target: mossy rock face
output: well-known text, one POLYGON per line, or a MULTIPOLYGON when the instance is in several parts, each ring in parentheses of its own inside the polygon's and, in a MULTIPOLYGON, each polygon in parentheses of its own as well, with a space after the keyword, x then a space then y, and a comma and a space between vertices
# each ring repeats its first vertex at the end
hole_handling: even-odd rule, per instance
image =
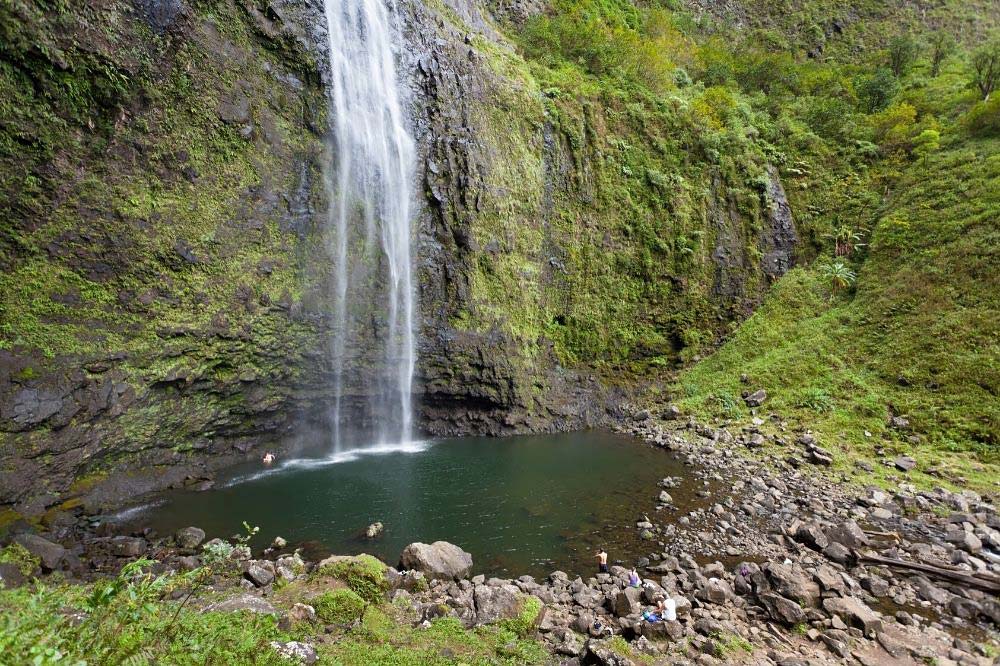
MULTIPOLYGON (((31 1, 0 9, 4 32, 0 50, 0 204, 8 213, 0 235, 0 441, 2 445, 0 503, 17 504, 24 515, 39 516, 56 498, 101 495, 113 502, 127 496, 113 476, 123 468, 178 463, 178 453, 195 458, 240 455, 259 435, 285 430, 293 412, 310 406, 294 387, 325 386, 321 366, 304 358, 325 343, 326 330, 304 310, 311 291, 322 291, 329 270, 320 226, 312 216, 324 198, 319 180, 326 95, 307 29, 323 18, 318 9, 304 6, 283 10, 279 24, 238 2, 163 4, 178 10, 147 13, 132 2, 101 0, 92 12, 31 1)), ((141 491, 157 488, 155 474, 141 491)))

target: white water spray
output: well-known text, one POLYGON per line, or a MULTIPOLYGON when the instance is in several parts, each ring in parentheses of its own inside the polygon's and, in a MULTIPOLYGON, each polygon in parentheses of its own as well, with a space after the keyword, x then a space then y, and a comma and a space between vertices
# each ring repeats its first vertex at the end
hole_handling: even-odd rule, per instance
POLYGON ((415 298, 412 277, 410 214, 415 156, 414 143, 405 127, 392 50, 395 7, 387 8, 382 0, 325 0, 325 11, 329 34, 335 172, 328 180, 329 222, 335 231, 335 315, 332 351, 335 396, 331 414, 335 455, 348 446, 342 423, 345 391, 364 380, 344 374, 359 369, 360 350, 381 344, 384 368, 364 389, 376 425, 377 446, 410 441, 412 418, 411 394, 415 357, 414 328, 415 298))

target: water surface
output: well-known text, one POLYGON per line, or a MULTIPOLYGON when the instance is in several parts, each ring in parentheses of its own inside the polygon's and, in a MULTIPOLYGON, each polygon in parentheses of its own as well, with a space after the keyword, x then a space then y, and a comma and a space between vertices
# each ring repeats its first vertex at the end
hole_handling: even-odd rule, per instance
MULTIPOLYGON (((612 559, 630 562, 650 551, 651 544, 639 540, 634 522, 654 510, 659 478, 684 475, 684 466, 674 457, 632 438, 601 431, 503 438, 460 438, 433 440, 399 450, 355 456, 341 455, 335 463, 317 459, 293 460, 266 472, 258 465, 236 469, 213 490, 205 492, 178 492, 165 496, 165 503, 131 520, 164 533, 195 524, 214 537, 238 533, 242 520, 261 527, 260 546, 279 534, 293 543, 306 543, 312 554, 370 552, 393 564, 408 542, 444 540, 458 544, 473 554, 476 572, 505 576, 544 575, 558 568, 577 575, 593 571, 594 550, 605 545, 612 559), (360 536, 367 525, 377 520, 386 525, 383 537, 369 542, 360 536)), ((679 504, 695 484, 687 481, 671 493, 679 504)))

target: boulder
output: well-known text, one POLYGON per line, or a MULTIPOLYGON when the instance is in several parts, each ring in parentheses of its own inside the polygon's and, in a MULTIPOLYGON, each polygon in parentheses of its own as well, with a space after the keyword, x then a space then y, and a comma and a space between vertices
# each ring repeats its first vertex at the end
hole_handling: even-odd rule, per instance
POLYGON ((803 523, 797 527, 794 536, 795 540, 806 545, 811 548, 820 551, 824 550, 829 544, 829 540, 820 526, 815 523, 803 523))
POLYGON ((872 638, 882 630, 882 622, 879 616, 860 600, 854 597, 831 597, 823 600, 823 608, 832 615, 837 615, 847 624, 860 628, 868 638, 872 638))
POLYGON ((806 616, 805 612, 799 604, 778 594, 770 593, 759 594, 759 599, 771 618, 789 625, 795 625, 803 621, 806 616))
POLYGON ((204 540, 206 535, 205 531, 197 527, 192 526, 179 529, 174 536, 175 540, 180 548, 191 550, 197 548, 204 540))
POLYGON ((894 464, 897 469, 904 472, 910 471, 916 467, 917 461, 912 457, 903 455, 905 456, 900 456, 895 459, 894 464))
POLYGON ((695 593, 695 597, 700 600, 718 605, 722 605, 727 600, 733 597, 733 591, 730 585, 723 580, 711 579, 700 581, 695 593))
POLYGON ((642 590, 638 588, 628 587, 623 590, 618 592, 613 599, 613 611, 617 617, 624 617, 640 612, 641 606, 642 590))
POLYGON ((592 639, 587 641, 585 648, 585 655, 584 662, 590 664, 595 664, 599 666, 635 666, 636 662, 629 658, 619 654, 609 640, 596 640, 592 639))
POLYGON ((814 573, 814 579, 820 586, 822 590, 843 594, 845 590, 845 584, 843 579, 837 571, 833 567, 824 564, 817 567, 814 573))
POLYGON ((822 550, 823 555, 832 561, 845 566, 849 565, 852 559, 852 553, 847 547, 839 543, 832 543, 822 550))
POLYGON ((257 587, 265 587, 273 582, 275 578, 275 574, 273 570, 273 565, 268 566, 261 562, 252 561, 247 563, 244 569, 244 577, 251 582, 257 587))
POLYGON ((262 598, 249 593, 244 593, 209 605, 203 609, 208 612, 231 612, 248 611, 261 614, 278 615, 278 612, 271 603, 262 598))
POLYGON ((411 570, 422 572, 430 579, 460 579, 468 576, 473 566, 472 555, 455 545, 444 541, 438 541, 431 544, 426 544, 418 542, 408 545, 402 552, 400 558, 400 569, 411 570))
POLYGON ((764 389, 760 389, 746 396, 744 400, 747 406, 752 408, 761 406, 767 398, 767 394, 764 389))
POLYGON ((295 623, 306 622, 313 622, 316 618, 315 608, 310 605, 298 602, 294 604, 288 612, 287 615, 290 620, 295 623))
POLYGON ((295 641, 284 642, 272 641, 270 645, 274 651, 287 660, 302 664, 312 665, 318 661, 318 656, 314 647, 306 643, 295 641))
POLYGON ((637 633, 651 640, 658 641, 667 640, 676 641, 683 637, 684 633, 684 629, 680 622, 676 621, 668 621, 650 622, 644 621, 639 623, 636 628, 637 633))
POLYGON ((473 589, 473 597, 476 614, 476 623, 481 624, 491 624, 502 620, 516 617, 524 609, 524 597, 515 585, 505 584, 500 586, 478 585, 473 589))
POLYGON ((67 556, 67 551, 63 546, 33 534, 20 534, 14 537, 14 541, 22 546, 31 554, 37 556, 40 560, 43 568, 50 571, 58 569, 63 563, 67 556))
POLYGON ((820 595, 819 585, 811 580, 807 573, 795 564, 770 563, 766 565, 765 570, 773 588, 776 593, 807 606, 814 606, 820 595))
POLYGON ((142 555, 146 551, 147 545, 146 540, 138 537, 119 536, 111 538, 110 546, 114 554, 120 557, 127 558, 136 558, 142 555))
POLYGON ((368 526, 365 531, 365 537, 368 539, 375 539, 382 535, 384 531, 384 526, 382 522, 375 522, 368 526))
POLYGON ((0 563, 0 589, 10 589, 19 587, 27 582, 27 578, 17 565, 12 563, 0 563))
POLYGON ((860 526, 853 520, 846 520, 826 530, 825 533, 830 543, 839 543, 850 549, 856 549, 868 545, 869 541, 860 526))

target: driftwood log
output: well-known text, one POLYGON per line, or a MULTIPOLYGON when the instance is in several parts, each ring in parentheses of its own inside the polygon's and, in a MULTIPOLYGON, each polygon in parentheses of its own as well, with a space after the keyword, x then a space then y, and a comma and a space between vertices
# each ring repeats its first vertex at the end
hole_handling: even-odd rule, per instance
POLYGON ((858 562, 868 564, 874 564, 916 571, 996 595, 1000 595, 1000 579, 990 576, 976 575, 946 566, 912 562, 870 554, 855 552, 855 556, 858 562))

